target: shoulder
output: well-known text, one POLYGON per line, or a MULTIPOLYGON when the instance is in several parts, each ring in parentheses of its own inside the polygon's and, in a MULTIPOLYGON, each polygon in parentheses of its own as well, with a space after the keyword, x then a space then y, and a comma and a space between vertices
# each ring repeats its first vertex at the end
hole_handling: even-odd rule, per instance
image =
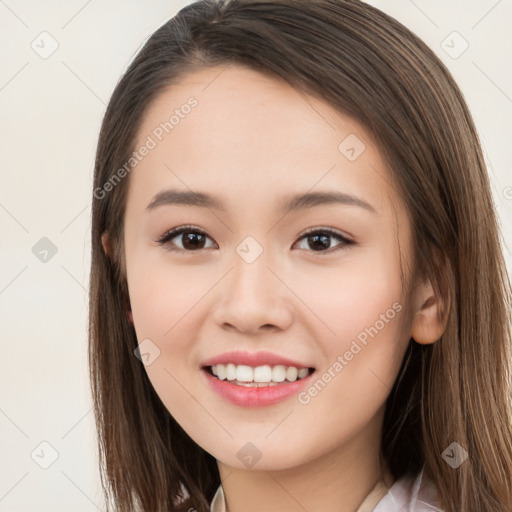
POLYGON ((405 476, 396 481, 388 491, 388 493, 382 498, 372 512, 394 512, 398 510, 402 512, 443 512, 440 503, 436 486, 426 475, 423 467, 419 474, 415 476, 405 476))

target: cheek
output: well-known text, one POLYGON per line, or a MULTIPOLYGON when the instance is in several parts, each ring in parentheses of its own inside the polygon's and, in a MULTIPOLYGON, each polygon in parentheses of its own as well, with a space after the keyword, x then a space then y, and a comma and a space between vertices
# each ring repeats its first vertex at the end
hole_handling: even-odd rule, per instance
POLYGON ((316 314, 309 326, 324 356, 322 371, 327 372, 324 379, 329 389, 321 401, 326 407, 326 414, 332 400, 340 400, 348 410, 357 410, 363 404, 377 404, 385 399, 391 388, 401 363, 409 338, 406 332, 405 306, 402 302, 402 289, 399 268, 392 251, 386 253, 359 253, 358 258, 348 259, 336 270, 332 268, 323 277, 317 274, 312 282, 303 281, 304 288, 296 292, 299 296, 308 296, 307 307, 316 314), (313 283, 315 292, 305 295, 306 291, 313 283))
POLYGON ((208 290, 207 283, 212 280, 198 267, 187 267, 168 263, 165 257, 151 258, 149 254, 139 255, 134 253, 131 262, 127 262, 127 274, 131 306, 137 330, 144 336, 154 335, 158 338, 167 338, 178 323, 194 306, 208 290), (200 274, 207 279, 200 278, 200 274))
MULTIPOLYGON (((311 307, 324 322, 317 322, 311 327, 319 348, 323 353, 323 363, 315 381, 298 397, 305 424, 309 430, 315 428, 312 424, 313 418, 324 418, 325 430, 334 432, 343 424, 343 429, 339 431, 339 436, 349 436, 364 429, 383 406, 390 392, 398 372, 409 339, 405 334, 405 308, 401 301, 401 283, 398 275, 386 272, 389 268, 383 259, 382 264, 371 267, 364 266, 357 272, 355 268, 340 270, 337 283, 325 280, 324 293, 314 295, 311 307)), ((322 440, 325 450, 337 435, 322 440)), ((290 431, 286 435, 295 435, 290 431)))
POLYGON ((173 405, 167 404, 174 410, 187 402, 187 397, 177 382, 183 383, 195 378, 194 373, 200 357, 197 341, 201 339, 200 331, 211 310, 206 310, 204 305, 208 303, 208 295, 218 281, 220 274, 206 264, 188 265, 171 264, 166 256, 150 259, 146 253, 143 258, 134 253, 131 265, 127 265, 130 299, 138 342, 148 339, 154 344, 158 357, 151 365, 146 366, 146 370, 156 389, 163 392, 168 399, 179 402, 173 405))
POLYGON ((393 308, 393 304, 401 302, 402 287, 399 270, 393 257, 381 251, 372 251, 368 250, 355 253, 338 264, 315 272, 303 272, 304 277, 296 281, 297 285, 294 290, 299 296, 305 298, 304 302, 315 315, 319 329, 325 330, 326 336, 322 336, 331 352, 344 349, 348 342, 361 333, 361 338, 364 338, 364 331, 377 324, 377 329, 390 331, 389 326, 401 322, 401 317, 396 310, 404 309, 402 304, 393 308))
POLYGON ((196 421, 204 415, 202 408, 193 406, 189 392, 192 388, 190 383, 194 378, 194 354, 190 341, 197 338, 198 325, 196 312, 199 308, 201 298, 213 284, 213 276, 204 280, 198 280, 197 272, 190 268, 186 270, 177 266, 172 266, 163 258, 159 261, 140 258, 133 252, 131 262, 127 262, 127 273, 131 305, 138 341, 150 354, 151 360, 150 364, 145 364, 144 368, 155 390, 167 408, 178 422, 196 421))

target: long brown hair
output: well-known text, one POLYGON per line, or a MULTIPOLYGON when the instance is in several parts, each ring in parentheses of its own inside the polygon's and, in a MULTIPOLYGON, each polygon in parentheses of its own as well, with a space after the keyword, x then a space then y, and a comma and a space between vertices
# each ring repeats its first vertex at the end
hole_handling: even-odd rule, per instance
POLYGON ((115 510, 152 512, 194 509, 205 512, 220 481, 215 459, 189 437, 164 407, 134 351, 139 342, 125 312, 129 300, 124 267, 123 223, 129 176, 113 181, 130 157, 142 117, 157 94, 188 72, 204 67, 240 64, 287 81, 296 89, 316 97, 360 122, 374 136, 412 220, 415 275, 426 276, 447 302, 445 334, 434 344, 420 345, 411 339, 400 372, 387 401, 382 436, 382 450, 394 479, 418 473, 422 466, 436 485, 446 512, 508 512, 512 511, 511 289, 501 247, 500 233, 481 147, 470 112, 451 74, 428 46, 395 19, 358 0, 238 0, 226 1, 202 0, 185 7, 151 36, 116 86, 103 120, 96 156, 92 205, 92 264, 90 278, 89 359, 91 382, 99 440, 100 474, 109 509, 111 500, 115 510), (468 452, 469 458, 454 470, 441 455, 455 441, 468 452), (103 251, 101 235, 108 232, 114 251, 112 260, 103 251), (178 505, 182 482, 191 496, 178 505))

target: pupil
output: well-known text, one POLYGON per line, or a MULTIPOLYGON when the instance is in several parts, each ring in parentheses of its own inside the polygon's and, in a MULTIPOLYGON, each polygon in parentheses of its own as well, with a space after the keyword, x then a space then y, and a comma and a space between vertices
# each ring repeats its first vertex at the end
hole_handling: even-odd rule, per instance
POLYGON ((327 235, 323 234, 324 235, 312 235, 308 238, 311 240, 309 241, 314 240, 313 244, 321 240, 321 246, 325 248, 329 248, 330 244, 329 240, 330 236, 331 235, 327 235))
POLYGON ((204 238, 204 235, 203 235, 199 233, 186 233, 188 234, 184 234, 183 246, 186 248, 194 249, 201 248, 200 246, 202 241, 204 244, 204 240, 198 240, 199 239, 204 238), (186 246, 190 243, 192 245, 186 246))

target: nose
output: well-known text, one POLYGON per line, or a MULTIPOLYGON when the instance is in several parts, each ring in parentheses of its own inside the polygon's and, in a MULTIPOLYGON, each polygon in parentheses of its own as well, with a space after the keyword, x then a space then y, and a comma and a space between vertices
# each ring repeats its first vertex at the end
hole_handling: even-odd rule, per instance
POLYGON ((293 313, 291 299, 293 294, 286 285, 286 275, 281 275, 276 265, 267 258, 265 251, 254 261, 249 263, 236 254, 233 260, 233 267, 224 280, 224 285, 219 291, 221 298, 217 301, 213 317, 217 324, 223 329, 248 334, 255 334, 272 330, 279 331, 288 328, 293 319, 293 313))

